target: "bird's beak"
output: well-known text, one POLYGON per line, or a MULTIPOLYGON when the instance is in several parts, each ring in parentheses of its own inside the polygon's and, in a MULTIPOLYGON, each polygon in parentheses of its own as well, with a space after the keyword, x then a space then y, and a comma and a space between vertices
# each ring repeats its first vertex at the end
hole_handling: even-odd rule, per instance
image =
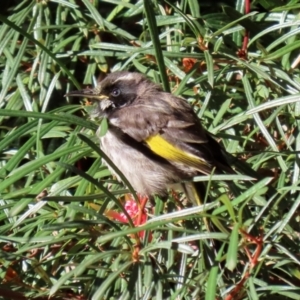
POLYGON ((81 97, 86 98, 93 99, 101 101, 102 100, 106 100, 109 98, 105 95, 101 95, 98 90, 94 89, 84 89, 82 90, 72 91, 66 94, 65 93, 65 97, 81 97))

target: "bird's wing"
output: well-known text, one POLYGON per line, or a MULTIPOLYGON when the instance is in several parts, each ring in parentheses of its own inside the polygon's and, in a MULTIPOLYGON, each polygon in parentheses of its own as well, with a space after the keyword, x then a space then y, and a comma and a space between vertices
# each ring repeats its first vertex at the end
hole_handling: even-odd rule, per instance
POLYGON ((203 173, 207 174, 211 173, 212 169, 217 166, 217 159, 222 160, 222 155, 219 144, 209 136, 200 123, 199 119, 185 100, 168 94, 161 93, 159 94, 168 95, 167 99, 161 98, 153 98, 150 104, 149 101, 138 101, 127 107, 121 109, 111 116, 110 122, 132 138, 139 142, 146 144, 155 154, 169 161, 183 164, 198 170, 203 173))

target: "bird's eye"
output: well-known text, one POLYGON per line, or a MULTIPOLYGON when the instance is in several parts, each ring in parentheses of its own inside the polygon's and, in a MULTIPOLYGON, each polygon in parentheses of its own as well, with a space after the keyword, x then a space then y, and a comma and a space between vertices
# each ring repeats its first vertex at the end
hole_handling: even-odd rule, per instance
POLYGON ((114 88, 111 93, 112 96, 114 97, 118 97, 119 96, 121 92, 120 89, 116 88, 114 88))

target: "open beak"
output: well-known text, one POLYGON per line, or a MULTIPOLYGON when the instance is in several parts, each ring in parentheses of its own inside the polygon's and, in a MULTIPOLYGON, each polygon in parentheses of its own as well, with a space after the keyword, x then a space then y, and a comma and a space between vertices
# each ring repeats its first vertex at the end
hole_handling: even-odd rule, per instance
POLYGON ((99 100, 105 100, 109 98, 105 95, 103 95, 99 94, 99 91, 97 91, 94 89, 84 89, 82 90, 72 91, 66 94, 65 93, 65 97, 80 97, 99 100))

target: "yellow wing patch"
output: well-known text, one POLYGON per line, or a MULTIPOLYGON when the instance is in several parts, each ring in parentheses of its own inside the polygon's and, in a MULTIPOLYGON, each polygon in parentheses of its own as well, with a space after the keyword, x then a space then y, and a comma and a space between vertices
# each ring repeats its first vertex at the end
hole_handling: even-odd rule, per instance
POLYGON ((204 173, 211 173, 208 171, 212 169, 211 165, 202 159, 196 156, 182 150, 173 145, 169 142, 159 135, 155 135, 157 136, 152 136, 148 137, 145 141, 152 151, 158 155, 170 161, 182 163, 195 168, 204 173))

